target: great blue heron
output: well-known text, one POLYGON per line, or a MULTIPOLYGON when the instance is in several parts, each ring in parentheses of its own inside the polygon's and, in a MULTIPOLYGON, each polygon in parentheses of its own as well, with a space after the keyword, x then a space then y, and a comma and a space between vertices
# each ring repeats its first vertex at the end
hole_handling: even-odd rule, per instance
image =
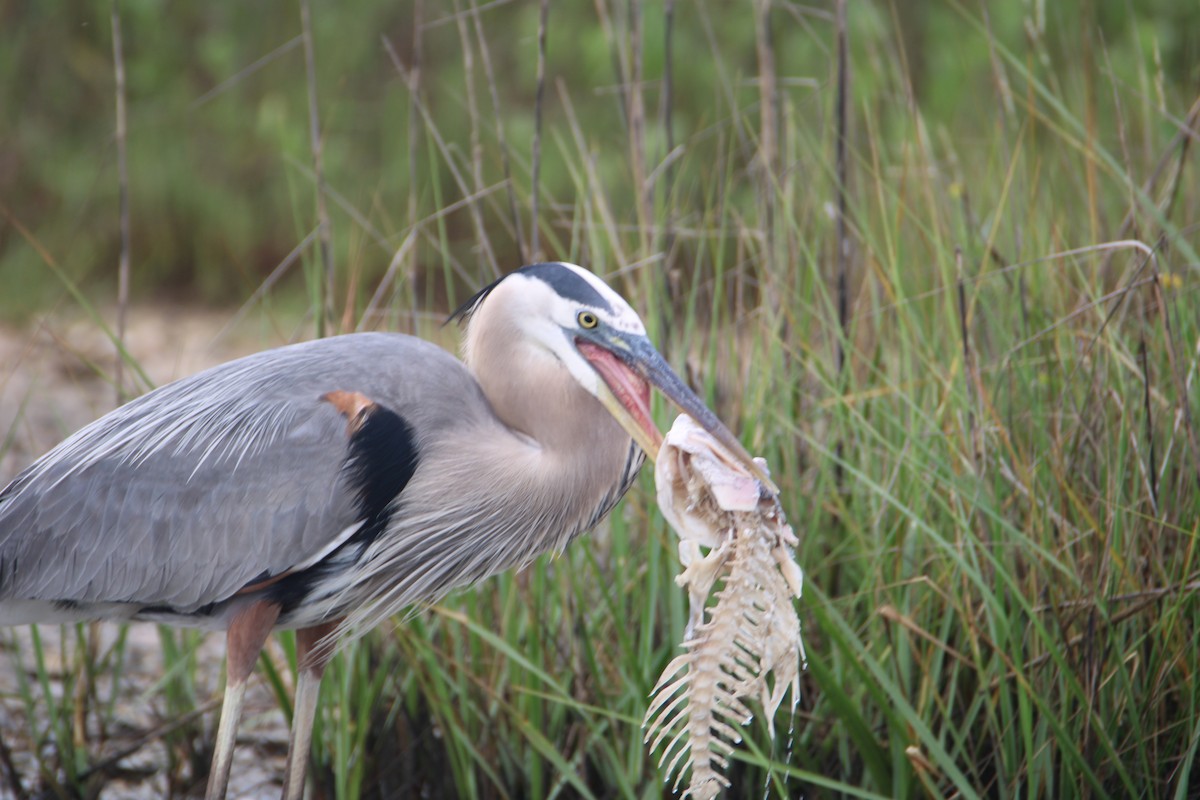
POLYGON ((653 383, 771 485, 733 435, 680 380, 650 343, 641 320, 625 300, 594 275, 572 264, 548 263, 521 268, 480 291, 455 316, 467 320, 464 364, 430 343, 404 335, 365 333, 334 337, 262 352, 161 387, 102 417, 53 449, 0 492, 0 625, 109 619, 144 620, 227 631, 227 682, 207 791, 210 800, 224 796, 247 678, 270 631, 297 629, 298 676, 284 797, 300 798, 303 791, 319 682, 338 634, 367 628, 415 602, 426 602, 564 545, 596 524, 618 501, 662 439, 650 416, 649 389, 653 383))

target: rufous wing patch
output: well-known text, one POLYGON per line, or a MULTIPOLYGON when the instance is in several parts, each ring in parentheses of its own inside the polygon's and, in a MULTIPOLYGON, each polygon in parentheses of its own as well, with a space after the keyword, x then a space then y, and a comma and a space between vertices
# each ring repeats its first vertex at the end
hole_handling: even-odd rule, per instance
POLYGON ((348 420, 347 435, 352 437, 361 428, 366 418, 378 408, 376 403, 361 393, 341 390, 335 390, 322 395, 320 399, 331 404, 348 420))
POLYGON ((281 573, 248 583, 236 592, 235 595, 243 595, 255 593, 267 588, 276 583, 293 574, 293 570, 289 569, 281 573))

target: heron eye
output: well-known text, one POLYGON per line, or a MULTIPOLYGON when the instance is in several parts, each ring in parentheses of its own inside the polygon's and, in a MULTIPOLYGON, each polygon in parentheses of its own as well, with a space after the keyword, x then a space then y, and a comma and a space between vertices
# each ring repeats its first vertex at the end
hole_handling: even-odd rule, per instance
POLYGON ((600 323, 597 317, 594 313, 587 311, 582 311, 577 315, 577 320, 580 326, 585 329, 594 329, 600 323))

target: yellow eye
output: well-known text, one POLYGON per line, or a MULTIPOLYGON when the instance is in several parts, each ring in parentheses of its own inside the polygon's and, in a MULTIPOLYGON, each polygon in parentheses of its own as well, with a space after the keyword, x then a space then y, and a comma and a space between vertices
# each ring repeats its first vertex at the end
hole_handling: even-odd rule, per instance
POLYGON ((585 329, 594 329, 600 323, 597 317, 594 313, 587 311, 580 311, 577 317, 577 320, 580 326, 585 329))

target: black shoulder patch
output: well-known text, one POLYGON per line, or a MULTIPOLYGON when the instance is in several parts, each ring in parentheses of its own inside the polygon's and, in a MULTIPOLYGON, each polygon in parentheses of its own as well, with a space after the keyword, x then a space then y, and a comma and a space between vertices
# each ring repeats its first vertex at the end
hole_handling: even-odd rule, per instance
MULTIPOLYGON (((288 573, 265 588, 267 599, 280 603, 284 617, 304 601, 314 586, 331 570, 339 569, 337 556, 352 547, 360 553, 378 536, 385 531, 395 509, 395 501, 416 472, 419 456, 414 431, 404 418, 386 407, 371 402, 360 408, 351 419, 348 448, 342 471, 347 486, 356 496, 356 517, 364 523, 356 532, 323 560, 300 572, 288 573)), ((363 397, 352 393, 341 393, 343 399, 363 397)), ((336 407, 339 402, 327 397, 336 407)))
POLYGON ((414 431, 404 418, 384 406, 373 405, 361 419, 361 423, 350 435, 348 453, 344 468, 350 488, 356 492, 358 501, 358 518, 365 520, 364 526, 351 537, 352 541, 370 543, 386 526, 392 513, 393 503, 411 479, 417 467, 418 455, 414 431))
POLYGON ((614 310, 609 303, 592 285, 573 270, 558 262, 548 262, 525 266, 504 276, 481 289, 447 318, 447 323, 465 320, 472 314, 491 291, 501 282, 512 275, 522 274, 539 279, 548 284, 558 295, 610 313, 614 310))

